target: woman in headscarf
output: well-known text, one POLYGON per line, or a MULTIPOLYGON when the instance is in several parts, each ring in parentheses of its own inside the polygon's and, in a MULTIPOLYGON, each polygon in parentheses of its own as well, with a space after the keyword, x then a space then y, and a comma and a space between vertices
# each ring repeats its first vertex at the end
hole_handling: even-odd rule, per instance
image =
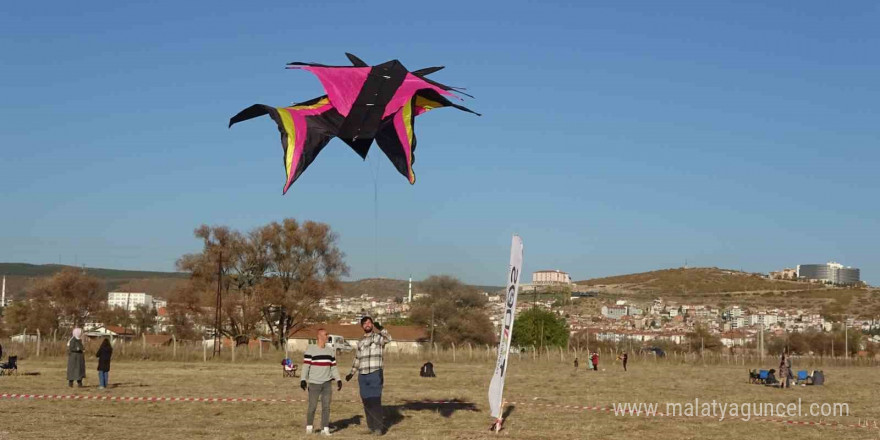
POLYGON ((104 389, 108 386, 110 365, 113 349, 109 340, 106 337, 102 342, 96 354, 98 361, 98 368, 97 366, 99 381, 99 385, 98 389, 104 389))
POLYGON ((83 344, 81 340, 82 332, 82 328, 74 328, 72 332, 72 336, 68 342, 68 349, 69 353, 67 369, 67 376, 69 387, 73 387, 73 382, 76 381, 79 387, 82 387, 82 381, 85 376, 85 361, 83 352, 84 348, 83 344))

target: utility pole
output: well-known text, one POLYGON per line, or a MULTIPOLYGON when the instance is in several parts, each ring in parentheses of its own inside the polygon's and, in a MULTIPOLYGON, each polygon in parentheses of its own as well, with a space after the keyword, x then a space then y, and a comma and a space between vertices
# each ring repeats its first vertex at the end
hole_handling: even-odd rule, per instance
POLYGON ((221 290, 222 274, 222 250, 220 250, 218 254, 218 274, 215 310, 215 320, 214 349, 212 353, 212 357, 220 355, 221 345, 220 332, 222 312, 221 314, 222 302, 221 290))
POLYGON ((543 331, 544 323, 542 319, 540 329, 540 346, 543 351, 544 338, 543 340, 543 331))
POLYGON ((434 339, 434 330, 435 326, 434 321, 434 306, 432 303, 431 310, 431 324, 430 341, 430 345, 433 349, 434 339))
POLYGON ((760 357, 761 361, 763 361, 764 353, 764 325, 765 324, 761 323, 760 330, 760 357))
POLYGON ((849 352, 848 351, 848 327, 847 318, 848 317, 844 316, 844 320, 845 338, 845 359, 848 359, 849 352))

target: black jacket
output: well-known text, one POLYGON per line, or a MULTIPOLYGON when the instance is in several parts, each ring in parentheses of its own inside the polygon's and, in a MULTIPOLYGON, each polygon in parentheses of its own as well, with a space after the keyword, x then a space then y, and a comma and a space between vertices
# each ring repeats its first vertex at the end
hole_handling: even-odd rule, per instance
POLYGON ((110 371, 110 365, 112 354, 112 347, 101 346, 97 352, 96 356, 99 360, 97 370, 100 371, 110 371))

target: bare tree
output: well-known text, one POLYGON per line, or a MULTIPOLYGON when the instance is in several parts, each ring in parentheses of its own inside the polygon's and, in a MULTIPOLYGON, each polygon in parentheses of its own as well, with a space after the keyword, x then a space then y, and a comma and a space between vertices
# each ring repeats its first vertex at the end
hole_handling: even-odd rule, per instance
POLYGON ((337 237, 326 224, 308 221, 300 225, 295 219, 285 219, 280 223, 274 222, 260 229, 259 234, 263 237, 268 248, 271 276, 263 285, 263 316, 269 328, 274 344, 279 345, 285 341, 288 334, 316 315, 318 302, 329 293, 337 291, 341 288, 340 277, 348 274, 348 267, 344 262, 344 255, 336 245, 337 237))
POLYGON ((50 278, 38 284, 31 295, 38 303, 46 303, 49 307, 60 319, 60 325, 82 326, 102 309, 102 304, 106 297, 106 290, 99 280, 81 270, 67 268, 57 273, 50 278))
POLYGON ((451 276, 431 276, 419 284, 421 289, 426 292, 427 296, 414 301, 410 315, 412 322, 419 325, 433 327, 434 341, 442 345, 469 343, 480 344, 489 344, 494 342, 494 330, 485 309, 487 299, 477 291, 451 276))
POLYGON ((157 314, 156 310, 149 306, 140 304, 135 307, 135 309, 131 315, 132 322, 137 334, 141 334, 153 331, 157 320, 157 314))
POLYGON ((318 301, 329 293, 340 289, 339 278, 349 272, 343 260, 344 255, 336 246, 337 237, 326 224, 308 221, 302 224, 293 219, 285 219, 280 223, 274 222, 245 234, 222 227, 201 226, 195 230, 195 235, 203 240, 204 247, 201 253, 185 255, 177 261, 178 269, 192 273, 189 284, 168 304, 173 321, 184 324, 186 315, 200 315, 203 323, 211 322, 205 314, 215 312, 215 296, 219 276, 222 300, 222 318, 221 333, 241 341, 260 334, 264 323, 276 345, 281 345, 290 331, 316 315, 318 301))

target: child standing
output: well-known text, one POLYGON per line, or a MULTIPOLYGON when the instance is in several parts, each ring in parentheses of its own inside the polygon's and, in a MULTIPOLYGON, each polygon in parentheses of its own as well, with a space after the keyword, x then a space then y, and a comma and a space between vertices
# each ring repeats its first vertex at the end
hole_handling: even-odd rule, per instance
POLYGON ((108 385, 110 365, 113 349, 110 343, 109 339, 105 338, 102 342, 96 354, 98 361, 98 368, 97 366, 99 381, 99 385, 98 389, 105 389, 108 385))

